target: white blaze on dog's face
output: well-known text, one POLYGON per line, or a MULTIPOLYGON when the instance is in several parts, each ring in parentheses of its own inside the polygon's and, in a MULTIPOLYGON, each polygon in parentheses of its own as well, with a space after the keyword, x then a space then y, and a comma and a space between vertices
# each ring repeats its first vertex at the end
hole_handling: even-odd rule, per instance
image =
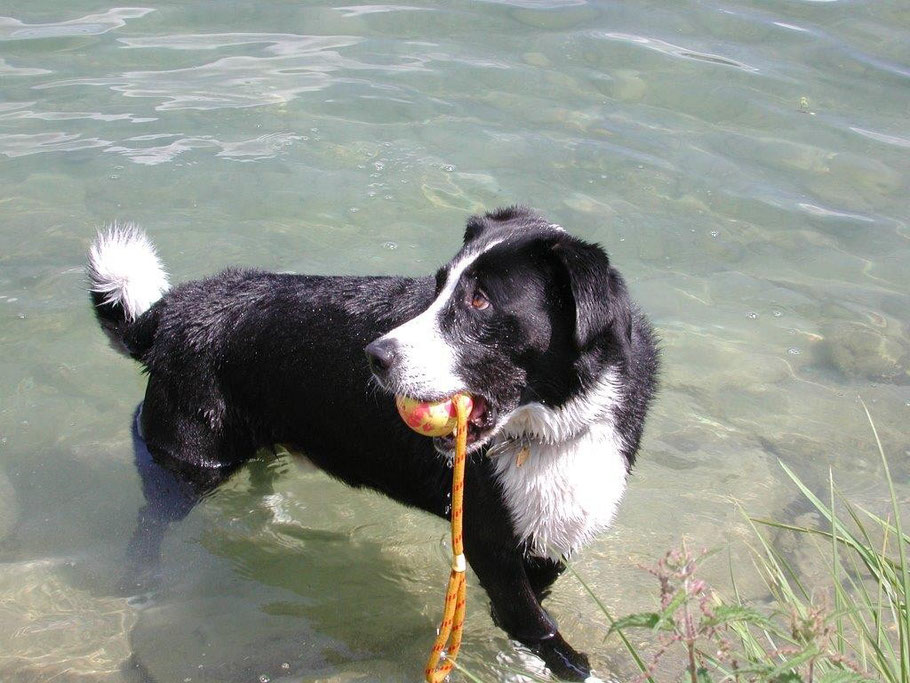
POLYGON ((395 372, 392 377, 393 389, 398 393, 414 397, 431 399, 447 397, 469 389, 461 373, 460 362, 460 353, 451 335, 444 333, 442 319, 444 311, 455 303, 453 299, 462 276, 481 254, 502 241, 497 240, 487 244, 481 249, 464 254, 444 272, 444 280, 432 304, 421 314, 386 334, 380 339, 395 344, 397 360, 395 372))

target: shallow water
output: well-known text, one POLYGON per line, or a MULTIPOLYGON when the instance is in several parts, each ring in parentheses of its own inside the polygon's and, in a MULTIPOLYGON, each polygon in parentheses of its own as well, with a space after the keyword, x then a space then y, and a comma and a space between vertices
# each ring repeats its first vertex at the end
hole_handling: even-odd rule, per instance
MULTIPOLYGON (((313 273, 427 273, 454 253, 467 214, 513 202, 531 203, 580 236, 603 243, 660 330, 664 351, 663 385, 625 505, 613 530, 578 557, 576 566, 615 614, 652 606, 657 586, 637 568, 677 543, 729 547, 746 593, 761 598, 745 545, 751 533, 733 501, 754 515, 792 520, 808 511, 777 463, 781 459, 822 492, 830 469, 849 497, 873 509, 884 509, 883 474, 859 396, 875 418, 902 496, 910 495, 907 429, 910 406, 910 133, 910 18, 905 1, 601 3, 533 0, 335 6, 325 3, 163 2, 145 8, 10 0, 0 10, 0 558, 0 677, 24 680, 84 676, 89 680, 150 680, 413 679, 418 676, 437 620, 447 570, 444 524, 369 493, 354 493, 288 457, 258 463, 212 495, 166 535, 162 590, 124 598, 117 587, 142 495, 131 454, 130 419, 144 387, 137 369, 108 348, 83 293, 83 257, 96 226, 115 219, 137 221, 152 235, 175 281, 207 274, 231 263, 313 273)), ((591 654, 598 670, 624 681, 633 668, 578 582, 566 576, 548 603, 570 641, 591 654)), ((463 664, 483 678, 500 678, 527 664, 491 623, 476 579, 471 586, 463 664)), ((726 565, 708 575, 726 586, 726 565)))

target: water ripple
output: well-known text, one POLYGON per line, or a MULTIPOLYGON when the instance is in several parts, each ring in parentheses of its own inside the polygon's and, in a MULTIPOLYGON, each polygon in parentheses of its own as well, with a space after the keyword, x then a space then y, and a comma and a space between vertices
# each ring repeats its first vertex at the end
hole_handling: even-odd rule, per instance
POLYGON ((851 220, 861 222, 872 223, 876 222, 874 218, 858 214, 840 211, 823 207, 806 202, 798 202, 798 207, 811 215, 821 218, 831 218, 851 220))
POLYGON ((500 4, 525 9, 547 10, 558 9, 573 6, 579 6, 588 4, 588 0, 480 0, 490 4, 500 4))
POLYGON ((77 19, 59 22, 28 24, 12 17, 0 17, 0 40, 15 40, 92 35, 99 35, 124 26, 128 19, 142 18, 155 10, 149 8, 113 8, 101 14, 90 14, 77 19))
POLYGON ((401 5, 363 5, 359 6, 349 6, 332 8, 337 11, 341 12, 344 17, 352 17, 378 13, 385 13, 399 11, 432 11, 431 8, 427 8, 401 5))
POLYGON ((0 57, 0 75, 7 76, 30 76, 43 75, 53 73, 53 71, 45 69, 39 68, 16 67, 10 64, 4 59, 0 57))
POLYGON ((702 61, 728 66, 731 66, 751 72, 758 72, 758 69, 741 62, 720 55, 692 50, 661 40, 638 35, 618 32, 598 32, 593 33, 596 37, 639 45, 670 56, 702 61))
POLYGON ((342 55, 339 50, 360 43, 363 39, 349 36, 308 36, 289 34, 229 34, 189 34, 157 37, 120 39, 128 47, 166 48, 185 50, 208 50, 243 44, 266 43, 264 50, 269 56, 248 55, 223 57, 201 65, 171 70, 149 71, 134 71, 111 77, 66 79, 34 86, 39 90, 75 86, 96 86, 107 87, 128 97, 156 98, 162 101, 155 109, 159 111, 182 109, 211 110, 225 108, 242 108, 289 102, 302 93, 322 90, 338 82, 351 82, 350 72, 366 71, 395 73, 426 70, 427 56, 409 55, 388 63, 371 63, 342 55), (346 78, 332 76, 335 72, 347 72, 346 78))
POLYGON ((76 86, 96 86, 107 87, 128 97, 161 99, 162 103, 154 108, 158 111, 185 109, 208 110, 226 108, 243 108, 288 102, 300 93, 325 89, 333 80, 322 70, 327 68, 300 69, 264 68, 267 60, 247 57, 232 57, 218 60, 201 66, 167 71, 146 71, 128 72, 119 77, 70 79, 36 87, 40 89, 76 86))
MULTIPOLYGON (((128 121, 132 123, 143 123, 157 121, 156 117, 142 117, 136 116, 131 113, 111 114, 106 114, 98 112, 64 112, 52 111, 44 112, 27 109, 10 111, 6 113, 0 113, 0 120, 29 119, 34 119, 48 121, 89 120, 105 122, 122 121, 128 121)), ((34 101, 25 106, 35 105, 34 101)))
POLYGON ((0 154, 11 158, 46 152, 71 151, 110 146, 110 141, 94 138, 84 138, 78 134, 70 134, 62 132, 44 132, 36 134, 6 134, 0 135, 0 154))
POLYGON ((173 161, 185 152, 201 148, 218 149, 216 156, 241 161, 255 161, 274 157, 295 142, 301 140, 302 136, 286 133, 274 133, 237 141, 222 141, 212 136, 184 136, 178 133, 163 133, 128 138, 125 143, 140 143, 155 140, 172 139, 166 144, 152 146, 134 145, 112 145, 104 151, 120 154, 136 164, 152 166, 173 161))
POLYGON ((148 48, 182 50, 210 50, 243 45, 268 44, 266 51, 287 56, 301 54, 306 54, 336 48, 348 47, 361 42, 364 38, 353 36, 316 36, 282 33, 250 33, 228 32, 229 33, 174 34, 140 37, 126 37, 118 38, 118 42, 129 48, 148 48))
POLYGON ((854 126, 850 126, 850 130, 865 137, 887 144, 905 148, 910 148, 910 139, 869 130, 854 126))

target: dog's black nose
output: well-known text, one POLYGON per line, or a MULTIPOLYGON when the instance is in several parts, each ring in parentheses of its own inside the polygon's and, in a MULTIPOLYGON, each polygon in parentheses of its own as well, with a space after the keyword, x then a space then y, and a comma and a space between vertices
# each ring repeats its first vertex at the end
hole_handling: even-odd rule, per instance
POLYGON ((379 378, 383 378, 387 375, 395 361, 396 357, 397 345, 394 340, 381 338, 374 341, 364 348, 371 371, 379 378))

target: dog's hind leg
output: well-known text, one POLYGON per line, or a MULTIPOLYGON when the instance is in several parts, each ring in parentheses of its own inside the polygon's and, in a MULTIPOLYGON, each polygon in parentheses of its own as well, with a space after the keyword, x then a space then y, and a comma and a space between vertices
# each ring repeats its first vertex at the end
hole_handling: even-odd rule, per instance
MULTIPOLYGON (((135 462, 141 481, 145 504, 138 512, 137 524, 127 549, 126 572, 121 581, 121 590, 129 595, 154 588, 160 578, 161 545, 166 531, 171 524, 184 518, 203 497, 230 477, 239 465, 208 467, 188 466, 175 460, 172 454, 148 444, 142 434, 141 424, 142 404, 136 412, 132 430, 135 462)), ((193 440, 197 446, 201 441, 197 438, 193 440)))

